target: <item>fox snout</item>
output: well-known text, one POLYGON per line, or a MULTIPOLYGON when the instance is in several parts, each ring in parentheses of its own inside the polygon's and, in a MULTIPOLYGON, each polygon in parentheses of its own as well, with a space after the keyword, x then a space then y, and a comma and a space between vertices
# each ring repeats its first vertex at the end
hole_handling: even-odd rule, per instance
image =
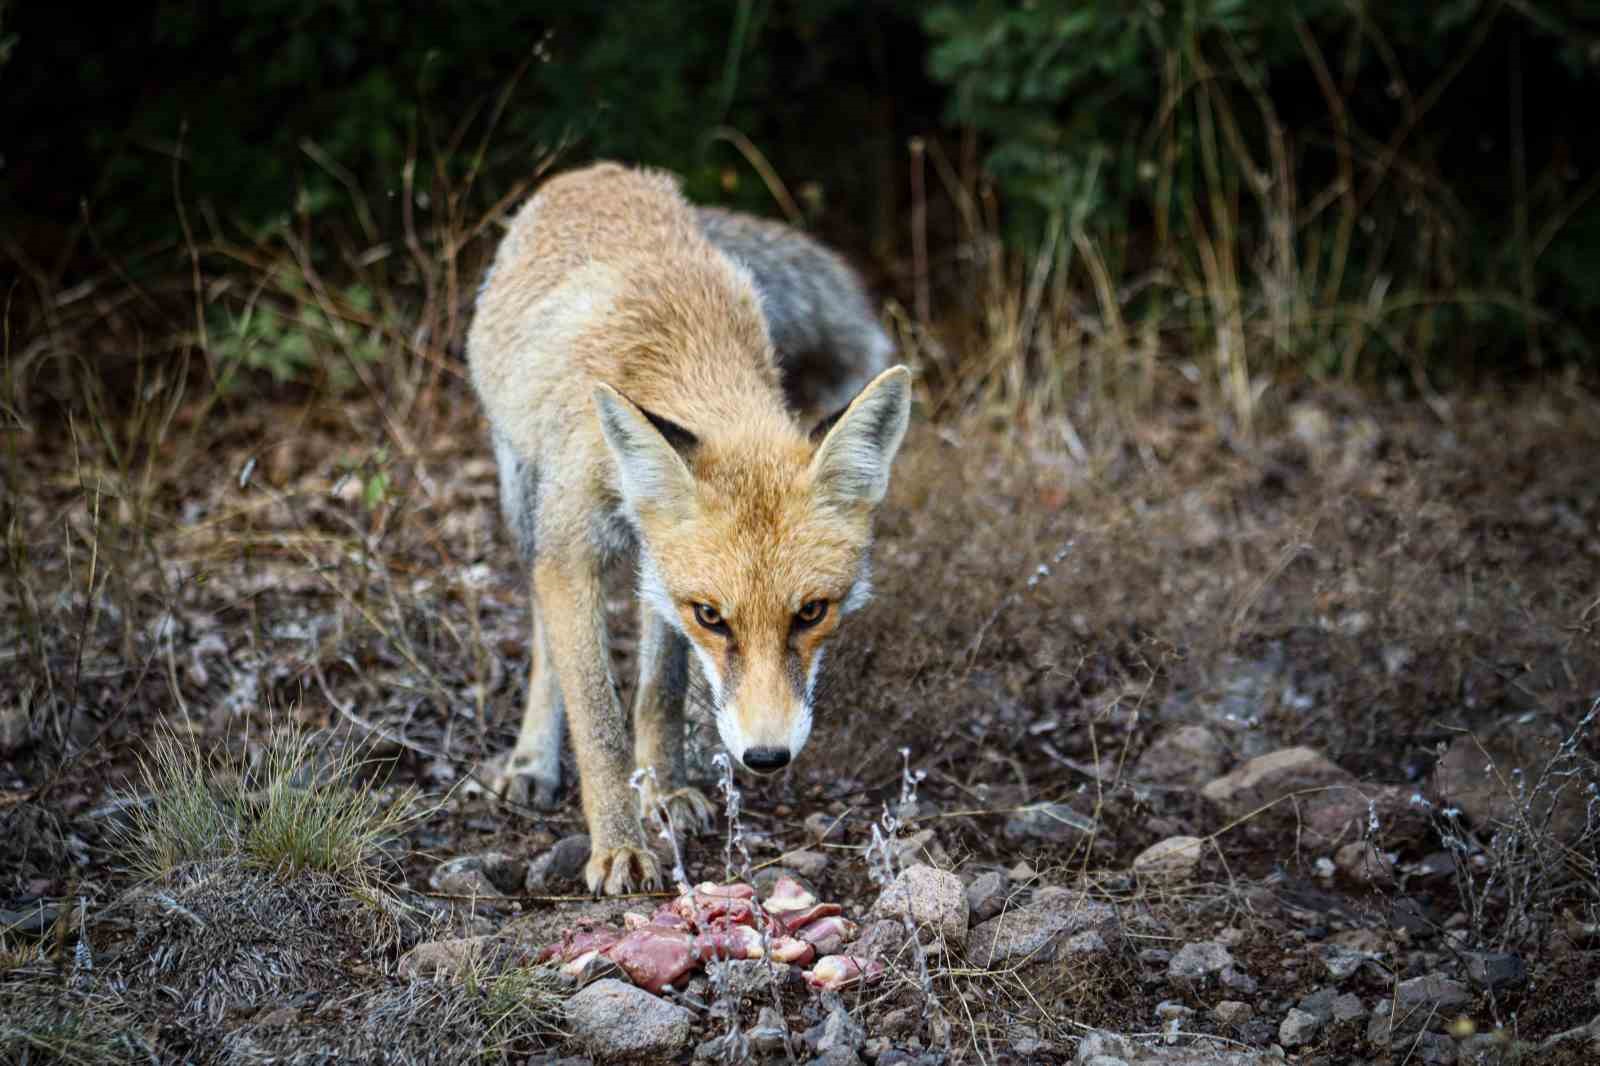
POLYGON ((726 707, 718 716, 719 733, 725 747, 745 769, 761 774, 775 773, 790 764, 804 747, 811 730, 811 711, 808 700, 786 714, 741 714, 739 707, 726 707))

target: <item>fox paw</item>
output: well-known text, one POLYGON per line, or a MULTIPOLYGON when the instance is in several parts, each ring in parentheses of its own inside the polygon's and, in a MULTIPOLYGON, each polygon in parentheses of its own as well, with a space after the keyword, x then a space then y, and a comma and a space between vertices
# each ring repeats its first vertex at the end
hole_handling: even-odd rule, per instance
POLYGON ((637 890, 658 889, 663 885, 659 862, 654 854, 640 846, 595 847, 585 868, 585 880, 590 892, 595 895, 625 895, 637 890))
POLYGON ((707 832, 715 826, 716 809, 710 800, 698 788, 684 787, 659 795, 656 800, 657 804, 665 805, 670 823, 675 832, 685 829, 700 832, 707 832))
POLYGON ((511 751, 496 757, 483 766, 482 777, 489 792, 512 803, 544 810, 552 810, 558 808, 561 782, 559 761, 553 765, 538 752, 523 752, 511 751))

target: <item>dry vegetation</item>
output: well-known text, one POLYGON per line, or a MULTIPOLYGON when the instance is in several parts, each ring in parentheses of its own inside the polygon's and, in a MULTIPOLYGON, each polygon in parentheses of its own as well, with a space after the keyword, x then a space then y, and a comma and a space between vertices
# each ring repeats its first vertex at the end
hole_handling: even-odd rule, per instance
MULTIPOLYGON (((1063 1056, 1088 1027, 1147 1032, 1160 991, 1142 954, 1234 928, 1272 998, 1295 1000, 1312 976, 1281 973, 1277 946, 1367 928, 1389 939, 1397 977, 1421 944, 1520 950, 1534 975, 1526 989, 1481 998, 1468 1014, 1537 1044, 1592 1014, 1599 904, 1593 705, 1600 691, 1600 429, 1592 386, 1574 375, 1421 398, 1278 379, 1215 353, 1256 351, 1273 321, 1219 295, 1271 288, 1215 272, 1189 280, 1214 298, 1194 332, 1126 322, 1109 278, 1076 299, 1065 262, 1003 263, 966 198, 983 316, 959 344, 901 313, 903 343, 925 372, 924 419, 901 458, 877 551, 877 601, 840 638, 807 757, 776 782, 745 782, 743 841, 760 867, 807 842, 806 815, 837 818, 825 893, 864 911, 876 895, 867 849, 878 814, 902 789, 901 747, 924 777, 897 833, 917 852, 970 870, 1015 867, 1118 907, 1129 942, 1110 957, 986 970, 958 956, 900 956, 889 981, 850 1003, 864 1019, 912 1006, 925 1039, 993 1063, 1025 1024, 1063 1056), (1484 738, 1508 802, 1499 824, 1469 824, 1445 808, 1343 827, 1339 840, 1309 843, 1295 801, 1229 820, 1190 786, 1136 772, 1151 745, 1180 725, 1203 725, 1221 738, 1225 765, 1295 744, 1319 749, 1367 787, 1427 792, 1440 753, 1463 730, 1484 738), (1162 887, 1127 873, 1141 848, 1180 833, 1208 842, 1196 882, 1162 887), (1361 882, 1319 865, 1337 844, 1365 838, 1396 854, 1395 876, 1361 882), (1514 777, 1495 736, 1552 740, 1514 777), (1060 829, 1029 827, 1030 807, 1049 800, 1060 829), (1576 828, 1554 814, 1579 800, 1576 828)), ((347 235, 284 232, 258 246, 195 241, 189 274, 165 293, 105 280, 68 293, 42 292, 24 331, 6 333, 4 478, 6 566, 0 601, 0 1061, 320 1061, 385 1047, 396 1061, 466 1061, 559 1046, 558 994, 526 952, 586 905, 536 896, 465 900, 425 888, 437 862, 492 850, 527 859, 582 826, 575 801, 554 818, 493 803, 459 786, 513 737, 527 672, 525 587, 496 513, 494 468, 459 363, 459 342, 490 224, 467 218, 467 192, 386 242, 363 210, 347 235), (401 978, 398 955, 424 938, 490 932, 515 945, 455 983, 401 978), (169 334, 152 334, 148 307, 182 307, 169 334)), ((1328 1062, 1366 1054, 1358 1031, 1330 1027, 1314 1050, 1328 1062)), ((691 878, 725 874, 719 841, 689 847, 691 878)), ((789 999, 792 1023, 815 1021, 815 1005, 789 999)), ((626 631, 632 613, 619 583, 613 621, 626 631)), ((1079 267, 1098 277, 1093 246, 1079 242, 1079 267)))

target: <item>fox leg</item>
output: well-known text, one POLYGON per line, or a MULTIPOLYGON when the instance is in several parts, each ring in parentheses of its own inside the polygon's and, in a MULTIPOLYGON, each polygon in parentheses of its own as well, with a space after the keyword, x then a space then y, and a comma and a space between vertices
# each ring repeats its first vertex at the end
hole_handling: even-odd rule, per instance
POLYGON ((641 799, 647 816, 656 805, 664 805, 674 832, 687 825, 704 831, 714 825, 714 807, 700 790, 686 786, 683 746, 684 728, 683 708, 688 684, 688 641, 641 599, 639 626, 639 677, 633 705, 633 723, 636 767, 653 769, 653 775, 646 775, 641 799))
POLYGON ((570 731, 579 769, 582 804, 592 846, 584 877, 591 892, 617 895, 662 884, 659 862, 644 842, 636 800, 629 783, 633 763, 628 749, 627 722, 609 669, 600 562, 592 552, 570 548, 544 553, 534 565, 534 582, 553 666, 570 720, 570 731))
POLYGON ((526 707, 517 741, 511 752, 498 762, 490 782, 491 791, 510 800, 548 810, 556 808, 561 779, 560 757, 564 731, 564 710, 561 689, 552 663, 548 641, 541 619, 538 598, 535 592, 530 596, 532 621, 531 660, 526 707))

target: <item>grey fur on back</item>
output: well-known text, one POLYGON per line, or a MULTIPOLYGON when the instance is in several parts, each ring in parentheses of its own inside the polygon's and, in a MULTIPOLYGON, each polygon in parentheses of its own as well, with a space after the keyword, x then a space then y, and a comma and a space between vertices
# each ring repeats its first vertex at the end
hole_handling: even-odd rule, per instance
POLYGON ((754 277, 780 367, 787 401, 794 410, 813 416, 828 415, 844 407, 875 376, 890 365, 895 346, 873 312, 861 279, 843 258, 814 239, 782 223, 714 207, 698 207, 696 213, 702 231, 715 247, 747 268, 754 277))

